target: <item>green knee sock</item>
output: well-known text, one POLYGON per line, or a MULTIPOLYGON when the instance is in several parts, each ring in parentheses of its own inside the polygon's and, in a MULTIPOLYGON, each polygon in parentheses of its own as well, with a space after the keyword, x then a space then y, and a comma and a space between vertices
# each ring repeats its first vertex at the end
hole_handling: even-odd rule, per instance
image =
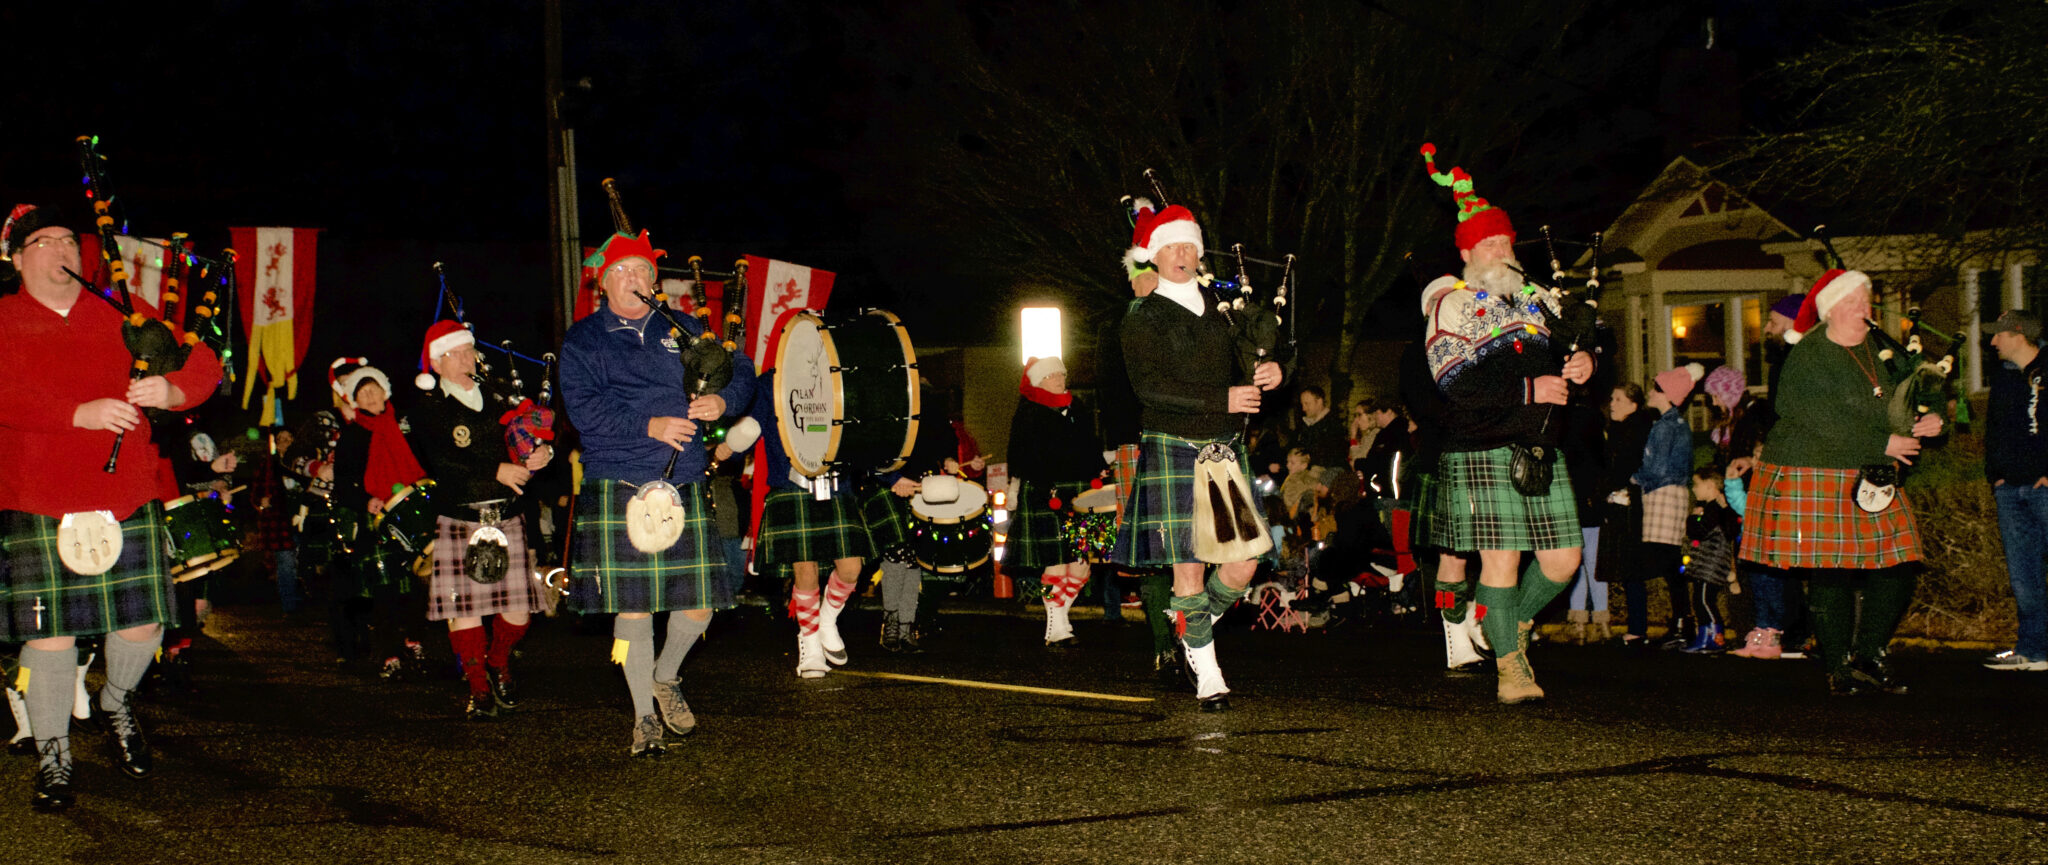
POLYGON ((1177 636, 1173 632, 1171 616, 1171 576, 1164 572, 1149 572, 1140 577, 1139 586, 1141 605, 1151 629, 1155 654, 1172 650, 1177 636))
POLYGON ((1185 624, 1183 639, 1187 647, 1196 650, 1213 642, 1212 620, 1209 610, 1209 599, 1205 593, 1188 596, 1174 596, 1171 602, 1171 609, 1182 616, 1185 624))
POLYGON ((1450 582, 1439 579, 1435 581, 1435 590, 1438 594, 1440 610, 1445 621, 1455 624, 1463 622, 1468 614, 1473 591, 1473 583, 1470 579, 1454 582, 1450 582))
POLYGON ((1880 656, 1888 645, 1900 621, 1912 602, 1917 581, 1912 566, 1897 566, 1868 572, 1861 579, 1863 583, 1862 612, 1854 636, 1854 652, 1858 657, 1874 658, 1880 656))
POLYGON ((1495 587, 1481 584, 1474 591, 1474 600, 1487 609, 1481 621, 1481 628, 1498 657, 1514 653, 1518 638, 1517 632, 1518 620, 1516 614, 1518 589, 1514 587, 1495 587))
POLYGON ((1207 578, 1205 585, 1208 602, 1208 611, 1212 617, 1220 617, 1225 613, 1241 598, 1246 594, 1247 588, 1231 588, 1223 582, 1218 574, 1212 573, 1207 578))
POLYGON ((1856 616, 1854 590, 1847 575, 1836 569, 1818 569, 1808 578, 1807 599, 1815 637, 1819 644, 1827 670, 1832 674, 1845 669, 1855 630, 1856 616))
POLYGON ((1533 621, 1547 604, 1570 585, 1569 576, 1565 582, 1554 582, 1546 577, 1536 559, 1532 557, 1528 566, 1522 573, 1517 589, 1516 619, 1523 621, 1533 621))

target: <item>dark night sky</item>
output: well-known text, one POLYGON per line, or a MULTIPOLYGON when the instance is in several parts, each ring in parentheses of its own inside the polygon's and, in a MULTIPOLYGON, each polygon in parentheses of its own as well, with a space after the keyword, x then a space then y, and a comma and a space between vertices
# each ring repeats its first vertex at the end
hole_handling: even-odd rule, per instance
MULTIPOLYGON (((542 9, 538 0, 445 3, 216 0, 150 15, 83 17, 107 4, 0 8, 10 70, 9 109, 0 113, 0 197, 82 207, 73 137, 95 132, 111 161, 110 180, 136 233, 191 232, 203 248, 222 247, 228 225, 292 225, 325 229, 312 368, 345 350, 409 372, 433 299, 429 262, 443 259, 482 336, 538 347, 548 316, 542 9)), ((618 177, 634 215, 673 254, 723 262, 742 252, 785 258, 841 272, 839 302, 890 305, 910 317, 977 312, 941 301, 964 295, 917 264, 924 251, 913 209, 879 190, 909 187, 909 178, 846 175, 892 142, 878 140, 865 116, 876 104, 872 69, 829 10, 808 3, 569 3, 564 9, 565 80, 590 82, 572 98, 585 236, 610 227, 597 179, 618 177)), ((1720 14, 1722 45, 1734 48, 1745 76, 1827 18, 1810 8, 1789 13, 1770 0, 1698 0, 1700 15, 1720 14)), ((1629 93, 1588 94, 1588 117, 1653 107, 1654 81, 1629 93)), ((1635 188, 1615 183, 1590 198, 1593 215, 1617 212, 1635 188)), ((1639 146, 1615 157, 1653 172, 1669 155, 1639 146)))

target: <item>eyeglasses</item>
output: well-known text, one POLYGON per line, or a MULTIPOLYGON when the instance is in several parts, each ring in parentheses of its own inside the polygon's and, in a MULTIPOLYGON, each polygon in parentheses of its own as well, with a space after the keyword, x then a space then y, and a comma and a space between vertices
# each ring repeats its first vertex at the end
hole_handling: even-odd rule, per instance
POLYGON ((74 233, 61 236, 51 236, 39 238, 26 244, 23 248, 45 249, 54 244, 60 245, 73 249, 79 248, 79 239, 74 233))
POLYGON ((629 262, 622 262, 607 268, 607 272, 620 276, 635 275, 651 278, 654 272, 653 268, 644 264, 629 262))

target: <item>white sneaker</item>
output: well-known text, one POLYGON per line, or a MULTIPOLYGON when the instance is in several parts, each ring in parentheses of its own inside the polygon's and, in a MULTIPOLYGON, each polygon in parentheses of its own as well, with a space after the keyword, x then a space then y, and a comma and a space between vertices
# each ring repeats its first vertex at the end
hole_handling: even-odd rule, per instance
POLYGON ((844 603, 836 606, 827 600, 820 603, 818 635, 822 638, 823 657, 833 665, 845 665, 848 661, 846 646, 837 627, 837 620, 844 607, 844 603))
POLYGON ((798 645, 797 675, 801 678, 811 679, 824 677, 829 670, 820 632, 807 634, 799 634, 798 645))
POLYGON ((1204 701, 1229 693, 1216 657, 1215 642, 1200 648, 1185 648, 1185 655, 1190 669, 1195 675, 1195 686, 1197 698, 1204 701))
POLYGON ((1469 614, 1466 622, 1454 623, 1440 618, 1443 628, 1446 644, 1446 668, 1452 670, 1467 669, 1484 661, 1483 657, 1474 645, 1473 630, 1466 627, 1471 618, 1469 614))
POLYGON ((1073 637, 1073 631, 1069 617, 1070 605, 1055 605, 1048 602, 1045 606, 1046 620, 1044 641, 1049 645, 1058 644, 1073 637))
POLYGON ((2008 650, 1993 655, 1984 662, 1983 666, 1988 669, 2004 671, 2048 671, 2048 660, 2033 660, 2019 654, 2014 650, 2008 650))

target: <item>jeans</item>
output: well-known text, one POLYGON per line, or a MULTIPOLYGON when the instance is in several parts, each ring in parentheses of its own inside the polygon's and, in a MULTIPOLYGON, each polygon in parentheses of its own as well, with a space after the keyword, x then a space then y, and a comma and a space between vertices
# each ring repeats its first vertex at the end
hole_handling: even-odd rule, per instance
POLYGON ((1103 607, 1105 620, 1119 623, 1123 621, 1122 611, 1123 594, 1113 566, 1095 565, 1092 569, 1092 578, 1098 586, 1103 607))
POLYGON ((281 609, 284 614, 294 613, 300 608, 305 600, 298 577, 298 558, 296 549, 288 549, 275 552, 276 568, 276 582, 281 609))
POLYGON ((2048 556, 2048 489, 2009 482, 1994 487, 2001 538, 2005 551, 2008 574, 2017 607, 2017 639, 2014 652, 2032 660, 2048 659, 2048 586, 2044 586, 2044 556, 2048 556))
POLYGON ((740 537, 726 538, 720 536, 719 540, 727 565, 727 580, 732 592, 736 594, 744 589, 747 579, 747 564, 745 551, 742 546, 744 539, 740 537))
POLYGON ((1788 587, 1784 578, 1772 569, 1742 561, 1739 566, 1739 580, 1750 592, 1755 616, 1754 627, 1761 629, 1783 630, 1786 616, 1786 592, 1788 587))
POLYGON ((1569 590, 1570 594, 1567 609, 1603 612, 1608 609, 1608 590, 1607 583, 1596 578, 1597 566, 1599 527, 1582 527, 1583 541, 1583 553, 1581 565, 1569 590))

